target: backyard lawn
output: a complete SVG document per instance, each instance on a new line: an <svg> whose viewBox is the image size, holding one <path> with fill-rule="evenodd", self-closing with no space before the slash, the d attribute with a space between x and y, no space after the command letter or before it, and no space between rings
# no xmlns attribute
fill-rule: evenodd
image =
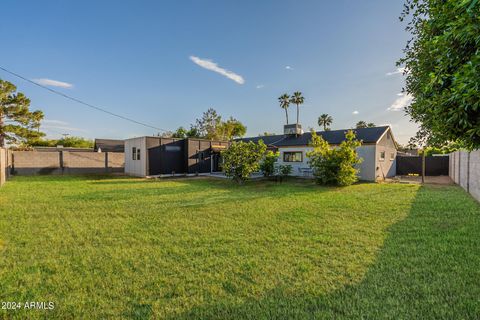
<svg viewBox="0 0 480 320"><path fill-rule="evenodd" d="M0 310L0 318L69 318L204 319L383 319L479 319L480 312L480 205L457 186L424 186L401 184L359 184L344 188L320 187L310 182L293 180L282 184L271 182L250 182L241 187L228 181L203 178L153 181L121 177L63 176L40 176L36 177L15 177L0 189L0 302L54 301L54 310Z"/></svg>

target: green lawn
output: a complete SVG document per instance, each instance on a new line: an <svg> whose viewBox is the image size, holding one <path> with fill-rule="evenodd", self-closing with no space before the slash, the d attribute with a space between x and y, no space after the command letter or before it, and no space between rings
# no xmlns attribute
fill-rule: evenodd
<svg viewBox="0 0 480 320"><path fill-rule="evenodd" d="M324 188L302 180L279 184L268 182L251 182L239 187L228 181L199 178L155 181L125 178L77 177L43 177L15 177L0 189L0 301L54 301L54 310L0 310L0 318L34 318L241 319L359 319L475 319L480 317L480 205L457 186L425 186L398 184L360 184L343 188Z"/></svg>

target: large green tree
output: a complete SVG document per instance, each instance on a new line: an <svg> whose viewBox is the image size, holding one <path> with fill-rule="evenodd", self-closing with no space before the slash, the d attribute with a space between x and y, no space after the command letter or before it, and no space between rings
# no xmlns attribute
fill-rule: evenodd
<svg viewBox="0 0 480 320"><path fill-rule="evenodd" d="M190 130L182 133L189 137L199 137L212 140L222 139L220 140L229 140L241 137L245 135L247 128L238 120L232 117L230 117L227 121L223 121L221 116L212 107L205 112L203 114L201 118L197 119L195 125L192 125Z"/></svg>
<svg viewBox="0 0 480 320"><path fill-rule="evenodd" d="M251 142L235 142L226 150L222 152L222 157L224 161L223 166L226 175L241 184L242 183L249 178L252 173L258 171L260 168L260 162L264 156L267 148L261 139L260 139L258 143Z"/></svg>
<svg viewBox="0 0 480 320"><path fill-rule="evenodd" d="M400 20L409 19L406 30L412 34L412 38L406 45L404 58L399 61L399 65L404 65L406 72L406 92L413 97L413 102L405 109L411 118L420 125L421 136L425 138L427 145L443 145L449 142L456 141L460 142L468 149L480 148L480 0L407 0Z"/></svg>
<svg viewBox="0 0 480 320"><path fill-rule="evenodd" d="M40 122L43 118L43 112L38 110L34 111L30 111L30 101L23 93L17 92L16 86L9 82L0 79L0 147L4 147L7 142L13 144L24 143L25 141L45 136L42 132L39 131L40 126Z"/></svg>

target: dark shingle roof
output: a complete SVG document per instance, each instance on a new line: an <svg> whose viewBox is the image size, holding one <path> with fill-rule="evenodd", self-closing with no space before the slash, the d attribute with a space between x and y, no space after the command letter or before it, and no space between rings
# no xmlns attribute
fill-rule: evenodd
<svg viewBox="0 0 480 320"><path fill-rule="evenodd" d="M124 140L104 139L95 139L94 148L95 152L96 151L100 148L102 152L124 152Z"/></svg>
<svg viewBox="0 0 480 320"><path fill-rule="evenodd" d="M242 141L246 142L250 141L257 142L262 139L266 145L278 147L287 146L304 146L308 145L311 139L311 133L307 132L297 137L293 135L279 135L256 137L237 139L237 141ZM379 139L389 127L387 126L383 126L380 127L353 129L356 134L356 137L364 143L376 143ZM330 144L336 145L345 140L345 133L350 129L342 129L344 130L318 131L317 134L321 136Z"/></svg>

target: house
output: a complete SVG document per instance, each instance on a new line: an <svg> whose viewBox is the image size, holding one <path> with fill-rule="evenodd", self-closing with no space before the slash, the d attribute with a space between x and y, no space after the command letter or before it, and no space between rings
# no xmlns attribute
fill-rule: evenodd
<svg viewBox="0 0 480 320"><path fill-rule="evenodd" d="M97 152L124 152L124 140L104 139L95 139L94 144L94 151Z"/></svg>
<svg viewBox="0 0 480 320"><path fill-rule="evenodd" d="M175 138L168 138L149 136L125 139L125 173L129 175L142 177L178 174L196 174L217 172L221 171L221 163L220 152L229 146L229 141L216 141L194 138L179 139Z"/></svg>
<svg viewBox="0 0 480 320"><path fill-rule="evenodd" d="M396 164L397 145L393 136L390 126L382 126L380 127L353 129L356 134L357 139L362 140L362 146L357 148L357 154L364 160L358 166L360 180L371 181L382 180L388 177L395 176ZM278 150L280 154L278 165L292 165L292 174L298 176L303 176L311 174L306 153L312 149L309 145L312 135L311 133L303 133L300 125L285 125L283 135L276 135L237 139L237 141L250 141L257 142L261 139L270 149ZM345 138L345 133L348 129L343 130L321 131L317 132L317 135L322 136L331 146L338 146Z"/></svg>

